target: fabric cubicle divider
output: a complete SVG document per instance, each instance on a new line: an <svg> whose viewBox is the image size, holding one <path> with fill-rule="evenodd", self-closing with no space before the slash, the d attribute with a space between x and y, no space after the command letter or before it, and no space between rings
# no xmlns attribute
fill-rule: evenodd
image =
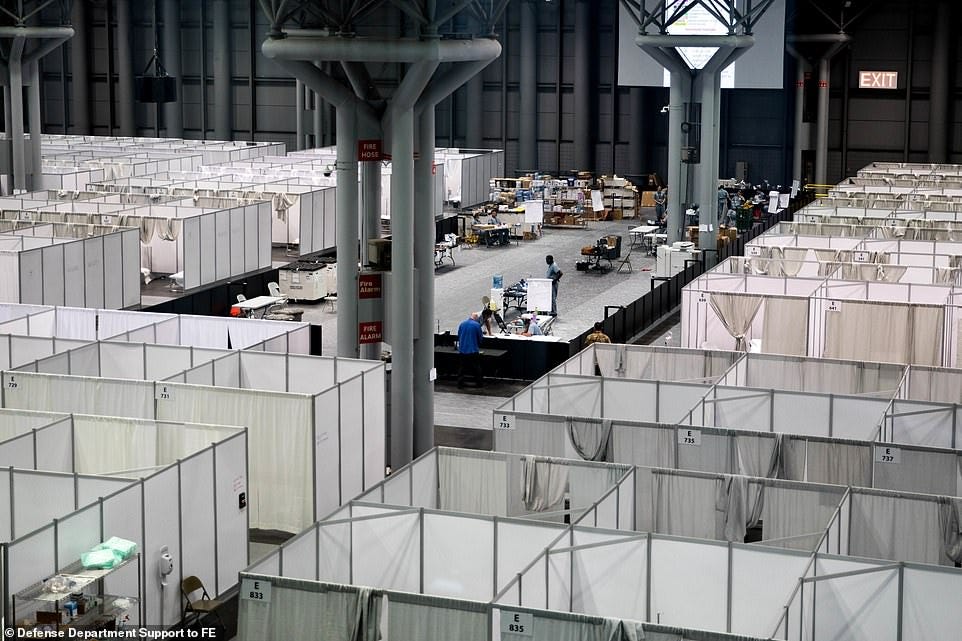
<svg viewBox="0 0 962 641"><path fill-rule="evenodd" d="M117 380L8 371L3 373L5 382L2 398L4 408L70 412L139 418L154 418L154 383L150 382L127 380ZM10 376L15 378L17 385L16 390L10 387Z"/></svg>

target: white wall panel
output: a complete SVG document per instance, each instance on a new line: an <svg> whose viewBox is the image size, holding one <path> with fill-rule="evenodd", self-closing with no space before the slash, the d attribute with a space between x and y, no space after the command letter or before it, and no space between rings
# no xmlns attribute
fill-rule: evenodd
<svg viewBox="0 0 962 641"><path fill-rule="evenodd" d="M622 542L579 550L573 553L572 580L572 611L602 616L644 620L646 613L647 591L647 538L626 540ZM575 545L591 544L593 537L586 537L584 532L575 531Z"/></svg>
<svg viewBox="0 0 962 641"><path fill-rule="evenodd" d="M772 633L792 592L810 559L809 554L799 553L791 556L786 550L773 550L762 547L752 548L732 546L732 633L765 638Z"/></svg>
<svg viewBox="0 0 962 641"><path fill-rule="evenodd" d="M342 492L340 477L340 453L341 445L338 396L336 389L332 389L315 397L313 404L313 410L315 419L314 442L315 498L315 513L318 518L325 516L332 510L343 502L351 498Z"/></svg>
<svg viewBox="0 0 962 641"><path fill-rule="evenodd" d="M705 629L724 630L727 624L726 600L728 569L727 546L655 538L651 542L652 547L651 570L651 594L650 619L668 625Z"/></svg>
<svg viewBox="0 0 962 641"><path fill-rule="evenodd" d="M200 282L205 283L210 283L217 280L216 269L216 236L215 213L208 213L199 216L200 268Z"/></svg>
<svg viewBox="0 0 962 641"><path fill-rule="evenodd" d="M353 574L351 582L355 584L376 586L415 593L419 592L420 568L419 514L389 515L381 518L353 522L352 529L352 546Z"/></svg>
<svg viewBox="0 0 962 641"><path fill-rule="evenodd" d="M216 264L216 279L220 280L228 278L233 273L231 270L231 237L230 214L226 211L218 211L214 213L215 219L215 238L213 251L215 256Z"/></svg>
<svg viewBox="0 0 962 641"><path fill-rule="evenodd" d="M238 573L248 565L248 510L246 504L249 499L249 491L247 475L247 443L245 435L239 435L218 443L215 447L215 470L214 489L216 493L216 504L217 526L216 530L218 571L216 590L221 594L236 584ZM242 493L245 498L245 506L241 506L240 501ZM189 512L185 518L190 518Z"/></svg>
<svg viewBox="0 0 962 641"><path fill-rule="evenodd" d="M120 235L115 233L103 236L104 258L104 307L108 309L119 309L124 307L124 274L123 247Z"/></svg>
<svg viewBox="0 0 962 641"><path fill-rule="evenodd" d="M493 563L494 522L490 520L439 514L424 513L424 534L424 591L430 594L483 601L493 597L493 576L491 570Z"/></svg>
<svg viewBox="0 0 962 641"><path fill-rule="evenodd" d="M188 543L182 551L183 558L182 567L184 576L196 575L210 589L216 589L214 560L217 552L214 536L214 475L212 450L206 450L183 460L180 465L180 502L182 519L182 540Z"/></svg>
<svg viewBox="0 0 962 641"><path fill-rule="evenodd" d="M182 578L180 570L180 561L183 557L180 545L179 529L182 519L193 518L190 514L183 515L179 512L178 481L178 470L175 465L148 478L144 481L145 522L142 562L148 579L143 587L145 603L148 612L147 623L153 625L168 624L180 619L181 597L177 589L170 589L171 585L176 586ZM165 545L174 560L174 573L168 577L168 588L164 591L155 577L159 575L158 564L160 551Z"/></svg>
<svg viewBox="0 0 962 641"><path fill-rule="evenodd" d="M36 430L36 448L37 458L36 469L51 471L68 472L74 472L73 449L72 421L70 417L65 417L52 426Z"/></svg>
<svg viewBox="0 0 962 641"><path fill-rule="evenodd" d="M86 289L85 306L91 308L100 308L105 307L105 298L104 249L102 237L94 237L84 240L85 262L85 277Z"/></svg>
<svg viewBox="0 0 962 641"><path fill-rule="evenodd" d="M122 234L123 290L123 302L122 307L126 308L140 304L140 285L141 281L139 232L135 230L129 231L125 230Z"/></svg>
<svg viewBox="0 0 962 641"><path fill-rule="evenodd" d="M43 302L47 305L64 305L65 298L64 285L64 271L65 267L64 250L64 245L55 245L42 249L44 276L42 285L43 289Z"/></svg>
<svg viewBox="0 0 962 641"><path fill-rule="evenodd" d="M84 256L84 243L80 242L63 244L64 260L64 305L71 306L83 306L85 301L85 290L86 284L84 274L85 269ZM139 255L138 257L138 269L139 267Z"/></svg>
<svg viewBox="0 0 962 641"><path fill-rule="evenodd" d="M20 300L12 302L20 302L32 304L43 304L43 281L42 250L38 250L19 252L19 282Z"/></svg>

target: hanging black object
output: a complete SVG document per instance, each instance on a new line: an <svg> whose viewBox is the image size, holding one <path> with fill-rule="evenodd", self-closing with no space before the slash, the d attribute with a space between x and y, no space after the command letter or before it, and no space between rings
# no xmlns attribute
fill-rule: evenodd
<svg viewBox="0 0 962 641"><path fill-rule="evenodd" d="M168 75L155 49L152 57L148 62L143 74L135 79L136 98L138 102L149 103L162 103L177 102L176 78ZM149 74L153 65L153 74Z"/></svg>

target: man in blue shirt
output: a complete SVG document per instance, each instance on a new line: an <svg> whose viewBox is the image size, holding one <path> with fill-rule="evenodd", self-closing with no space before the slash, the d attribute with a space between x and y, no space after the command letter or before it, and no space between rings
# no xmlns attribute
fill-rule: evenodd
<svg viewBox="0 0 962 641"><path fill-rule="evenodd" d="M483 334L478 312L473 312L470 317L461 322L458 328L458 350L459 354L458 387L464 388L464 370L471 369L474 373L476 387L483 387L483 380L480 361L480 345Z"/></svg>
<svg viewBox="0 0 962 641"><path fill-rule="evenodd" d="M563 274L562 270L556 264L552 255L547 255L546 258L547 269L545 278L552 280L552 295L551 316L557 316L557 297L559 285L559 281Z"/></svg>

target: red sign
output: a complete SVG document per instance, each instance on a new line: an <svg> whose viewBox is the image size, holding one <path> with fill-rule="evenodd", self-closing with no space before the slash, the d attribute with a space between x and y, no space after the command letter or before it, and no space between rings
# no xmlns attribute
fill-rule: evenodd
<svg viewBox="0 0 962 641"><path fill-rule="evenodd" d="M383 338L383 325L382 321L372 321L359 323L359 344L369 344L382 342Z"/></svg>
<svg viewBox="0 0 962 641"><path fill-rule="evenodd" d="M358 161L380 161L384 159L383 157L382 140L358 140Z"/></svg>
<svg viewBox="0 0 962 641"><path fill-rule="evenodd" d="M381 274L375 273L363 274L359 275L359 299L380 299L382 296L382 279Z"/></svg>

